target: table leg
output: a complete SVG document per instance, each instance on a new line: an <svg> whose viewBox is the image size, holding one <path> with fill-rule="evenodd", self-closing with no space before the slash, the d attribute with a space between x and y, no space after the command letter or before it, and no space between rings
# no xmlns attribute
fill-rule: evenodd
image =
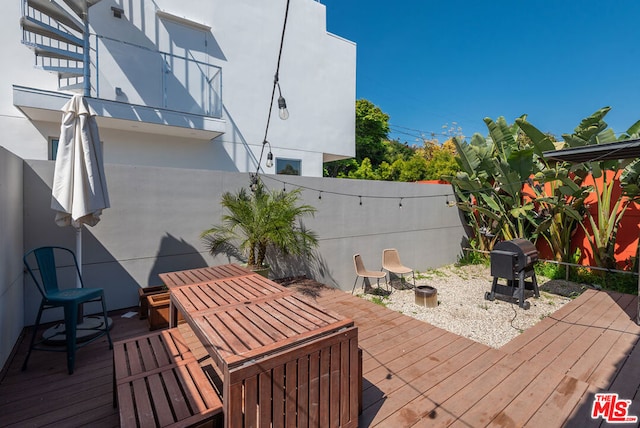
<svg viewBox="0 0 640 428"><path fill-rule="evenodd" d="M177 327L178 323L177 321L178 319L178 312L176 307L172 300L170 298L169 311L169 327L172 328Z"/></svg>

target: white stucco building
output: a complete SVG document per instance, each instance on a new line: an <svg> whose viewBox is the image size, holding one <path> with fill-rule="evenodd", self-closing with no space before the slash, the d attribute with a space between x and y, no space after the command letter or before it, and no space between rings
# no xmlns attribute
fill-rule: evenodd
<svg viewBox="0 0 640 428"><path fill-rule="evenodd" d="M97 112L106 163L255 172L264 138L287 1L241 0L9 0L0 16L4 65L0 70L0 126L3 130L1 145L25 159L52 159L60 128L61 108L74 91L91 95L90 103ZM326 32L325 6L315 0L291 0L280 65L279 84L290 114L289 120L279 120L276 92L268 134L275 165L266 168L266 151L261 167L266 174L287 168L305 176L322 176L323 162L354 156L356 44ZM84 30L83 11L88 10L88 32ZM87 38L91 49L83 48Z"/></svg>

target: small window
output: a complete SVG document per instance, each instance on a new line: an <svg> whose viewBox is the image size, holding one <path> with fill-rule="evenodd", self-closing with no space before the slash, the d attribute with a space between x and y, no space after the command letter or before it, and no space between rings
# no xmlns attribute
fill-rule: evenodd
<svg viewBox="0 0 640 428"><path fill-rule="evenodd" d="M59 143L59 138L49 138L49 160L56 160L58 147Z"/></svg>
<svg viewBox="0 0 640 428"><path fill-rule="evenodd" d="M118 7L112 6L111 8L113 15L113 17L120 19L122 19L122 17L124 13L124 9Z"/></svg>
<svg viewBox="0 0 640 428"><path fill-rule="evenodd" d="M283 175L300 175L301 167L301 160L290 159L276 158L276 173Z"/></svg>

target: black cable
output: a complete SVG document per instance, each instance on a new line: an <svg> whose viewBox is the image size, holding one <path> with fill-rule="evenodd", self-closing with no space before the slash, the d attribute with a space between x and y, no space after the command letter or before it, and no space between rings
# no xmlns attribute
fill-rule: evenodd
<svg viewBox="0 0 640 428"><path fill-rule="evenodd" d="M271 116L275 97L276 87L279 87L279 73L284 41L289 12L290 0L287 0L283 25L277 61L276 69L270 102L262 147L255 175L256 182L260 171L262 159L264 154L265 145L266 145Z"/></svg>

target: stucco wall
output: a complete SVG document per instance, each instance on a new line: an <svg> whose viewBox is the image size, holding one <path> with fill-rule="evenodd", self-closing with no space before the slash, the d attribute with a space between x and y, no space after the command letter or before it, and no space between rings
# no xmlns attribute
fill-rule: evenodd
<svg viewBox="0 0 640 428"><path fill-rule="evenodd" d="M147 129L142 122L131 121L109 130L101 126L105 160L110 163L235 171L254 171L264 137L284 16L285 1L277 5L259 0L218 0L211 2L196 0L123 0L116 3L125 11L121 19L114 18L111 9L115 2L100 2L90 8L91 31L103 38L92 37L92 96L121 103L147 105L203 115L197 102L206 91L209 67L221 67L224 134L213 140L194 140L188 128L178 138ZM290 117L286 122L279 119L275 100L268 137L275 157L300 159L304 175L321 177L323 169L323 160L355 156L355 109L356 45L326 32L325 5L313 0L292 0L279 74L282 93L287 101ZM59 115L38 116L29 122L13 104L12 85L52 91L58 91L58 76L33 67L35 54L21 43L22 33L19 25L20 1L10 1L0 19L0 36L4 42L0 47L1 56L11 59L11 66L0 69L0 122L8 134L3 146L25 159L47 159L48 139L59 137ZM210 26L211 30L194 29L159 17L157 9ZM203 65L186 69L180 57L200 61ZM164 97L163 86L169 85L173 90ZM165 56L159 51L174 54L174 58Z"/></svg>
<svg viewBox="0 0 640 428"><path fill-rule="evenodd" d="M0 246L0 367L6 362L23 327L24 314L23 305L23 269L22 264L23 242L22 226L23 222L23 193L22 189L23 177L23 161L0 146L0 234L2 244Z"/></svg>
<svg viewBox="0 0 640 428"><path fill-rule="evenodd" d="M202 170L116 165L108 164L106 173L112 207L103 212L102 221L92 228L85 228L83 234L84 277L87 286L104 286L110 310L136 305L137 287L160 284L157 273L229 262L223 255L214 258L206 253L199 237L201 231L218 222L222 213L219 203L221 193L249 185L248 174ZM380 269L382 249L391 247L398 248L404 263L420 271L454 262L459 252L463 232L456 209L445 206L446 194L451 188L441 185L383 182L279 176L263 176L267 187L293 189L296 185L304 187L304 201L318 209L315 217L305 220L306 226L318 233L320 240L317 263L310 265L296 260L280 261L274 265L276 277L307 274L327 284L347 290L351 289L355 278L352 255L360 252L370 269ZM24 249L55 244L75 249L75 235L72 228L58 228L53 221L53 213L49 207L54 163L47 161L25 161ZM33 287L29 285L25 288L27 304L25 323L32 325L39 300Z"/></svg>

